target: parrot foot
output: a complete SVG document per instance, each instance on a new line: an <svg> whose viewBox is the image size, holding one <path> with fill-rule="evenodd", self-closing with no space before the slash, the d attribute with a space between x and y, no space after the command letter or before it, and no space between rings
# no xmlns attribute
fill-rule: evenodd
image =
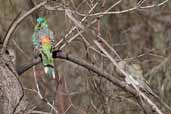
<svg viewBox="0 0 171 114"><path fill-rule="evenodd" d="M52 54L53 56L53 58L57 58L59 56L63 53L62 50L57 50L52 52L54 53Z"/></svg>

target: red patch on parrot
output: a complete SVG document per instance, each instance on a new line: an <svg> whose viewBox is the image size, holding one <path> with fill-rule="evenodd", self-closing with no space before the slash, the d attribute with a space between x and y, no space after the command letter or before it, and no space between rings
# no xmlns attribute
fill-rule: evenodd
<svg viewBox="0 0 171 114"><path fill-rule="evenodd" d="M49 37L47 36L43 37L41 40L41 44L43 44L41 45L46 44L51 42Z"/></svg>

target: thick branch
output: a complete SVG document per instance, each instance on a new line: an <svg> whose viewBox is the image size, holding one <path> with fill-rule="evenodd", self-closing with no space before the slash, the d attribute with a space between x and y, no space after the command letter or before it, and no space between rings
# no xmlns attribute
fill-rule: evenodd
<svg viewBox="0 0 171 114"><path fill-rule="evenodd" d="M83 60L80 60L79 58L71 56L72 55L65 54L61 52L57 51L54 51L53 54L54 58L58 58L66 60L72 62L81 66L92 71L97 74L99 75L96 75L102 77L106 79L115 85L134 95L137 95L136 91L126 84L126 83L119 80L114 77L106 72L102 69L100 69L95 66L94 65L87 62ZM32 62L28 64L26 64L22 66L17 68L17 71L19 75L20 75L30 68L34 65L35 65L41 62L41 61L40 57L36 57L38 58L36 59Z"/></svg>
<svg viewBox="0 0 171 114"><path fill-rule="evenodd" d="M36 58L32 60L34 61L30 61L29 63L24 64L20 66L17 66L16 68L18 75L21 75L22 74L31 68L35 65L39 64L41 62L41 58L39 57Z"/></svg>
<svg viewBox="0 0 171 114"><path fill-rule="evenodd" d="M62 53L61 51L54 51L53 53L53 57L56 58L57 58L69 61L70 62L72 62L85 68L88 69L93 72L99 75L95 75L101 77L102 77L109 81L110 82L114 85L119 87L123 89L124 91L128 92L133 95L135 96L135 98L139 99L139 95L133 88L129 86L124 82L120 80L117 79L103 70L104 69L101 69L95 66L94 65L87 62L78 58L79 57L74 57L70 55ZM34 61L29 63L30 64L26 64L19 68L22 68L20 69L17 68L17 70L18 74L20 75L26 71L34 65L39 64L41 61L41 59L39 55ZM144 106L143 108L145 108Z"/></svg>

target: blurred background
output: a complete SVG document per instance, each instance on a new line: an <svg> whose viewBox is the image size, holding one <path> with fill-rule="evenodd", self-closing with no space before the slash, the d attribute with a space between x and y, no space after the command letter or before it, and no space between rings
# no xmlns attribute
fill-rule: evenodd
<svg viewBox="0 0 171 114"><path fill-rule="evenodd" d="M116 72L116 69L109 59L104 56L94 43L93 40L99 40L99 36L102 38L119 54L120 58L117 57L109 48L108 51L119 63L122 60L126 61L130 66L136 66L136 72L140 73L142 77L148 81L151 87L161 98L165 103L171 106L171 82L171 65L170 53L171 43L171 3L169 0L165 3L161 4L164 0L82 0L54 0L38 10L37 10L21 22L14 32L10 40L8 47L15 49L16 55L16 66L22 65L33 59L33 48L31 36L32 36L37 17L42 16L46 18L50 28L55 34L56 44L61 40L64 41L55 48L59 49L63 44L67 44L62 49L63 52L67 53L93 64L120 79L120 74ZM55 68L58 75L63 81L59 85L57 90L56 83L52 80L47 79L44 73L42 64L36 65L36 72L41 91L50 102L54 100L55 106L61 113L70 114L143 114L143 111L135 99L130 95L119 88L102 78L96 77L97 74L94 73L73 63L58 59L55 59ZM24 14L43 0L0 0L0 42L2 43L7 31L14 20ZM42 102L37 94L32 90L36 88L32 68L19 77L24 87L29 109L34 108L31 113L46 112L50 112L50 109L47 104ZM67 35L73 26L77 28ZM80 25L79 23L85 16L86 18ZM105 12L108 8L112 8L107 13ZM118 2L117 6L111 7L113 5ZM90 24L95 20L97 21L93 24ZM162 110L167 113L167 110L163 109ZM73 37L74 39L70 41Z"/></svg>

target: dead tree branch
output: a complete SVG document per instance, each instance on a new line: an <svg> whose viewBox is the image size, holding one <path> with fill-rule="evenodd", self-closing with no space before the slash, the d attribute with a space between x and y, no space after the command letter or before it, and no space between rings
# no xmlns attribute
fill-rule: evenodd
<svg viewBox="0 0 171 114"><path fill-rule="evenodd" d="M137 91L124 82L120 80L119 80L113 76L109 74L102 69L98 68L92 64L89 63L85 61L78 58L79 57L74 57L70 55L62 53L61 51L54 51L53 53L53 57L56 58L57 58L69 61L70 62L72 62L85 68L88 69L93 72L97 74L99 74L95 76L102 77L110 82L114 85L120 87L118 88L122 88L125 91L135 96L135 98L138 98L139 94ZM19 67L23 69L18 70L17 68L17 71L20 75L26 71L30 68L34 66L33 65L39 64L41 62L41 58L40 57L36 57L38 58L36 59L32 62L21 67ZM152 110L154 110L153 108Z"/></svg>
<svg viewBox="0 0 171 114"><path fill-rule="evenodd" d="M154 110L156 112L159 114L164 114L158 107L155 103L152 102L154 101L150 101L152 100L148 98L139 88L135 83L134 79L132 78L130 78L130 82L132 83L130 83L137 92L140 97L141 97L149 103L150 106L151 104L151 106ZM117 67L120 71L125 77L126 79L128 77L129 79L130 75L131 74L129 74L121 68L120 67L117 63L110 55L101 45L99 45L101 44L96 41L94 41L95 43L102 52L106 54L107 57L108 55L108 57L111 61L116 67L116 69Z"/></svg>
<svg viewBox="0 0 171 114"><path fill-rule="evenodd" d="M92 71L97 74L99 75L96 75L102 77L106 79L115 85L132 94L136 96L137 94L135 90L126 84L126 83L119 80L114 77L103 70L98 68L92 64L89 63L83 60L80 60L79 58L71 56L72 55L65 54L61 52L57 51L54 51L53 54L54 58L57 58L66 60L72 62L81 66ZM19 68L24 68L22 69L17 69L17 71L20 75L35 65L41 62L41 58L39 57L36 59L31 63L26 64Z"/></svg>
<svg viewBox="0 0 171 114"><path fill-rule="evenodd" d="M4 53L6 49L7 45L12 34L20 23L28 16L35 11L45 5L48 1L46 1L48 0L44 1L34 7L27 12L22 16L16 20L10 28L8 32L7 30L7 35L5 36L3 44L2 53Z"/></svg>

